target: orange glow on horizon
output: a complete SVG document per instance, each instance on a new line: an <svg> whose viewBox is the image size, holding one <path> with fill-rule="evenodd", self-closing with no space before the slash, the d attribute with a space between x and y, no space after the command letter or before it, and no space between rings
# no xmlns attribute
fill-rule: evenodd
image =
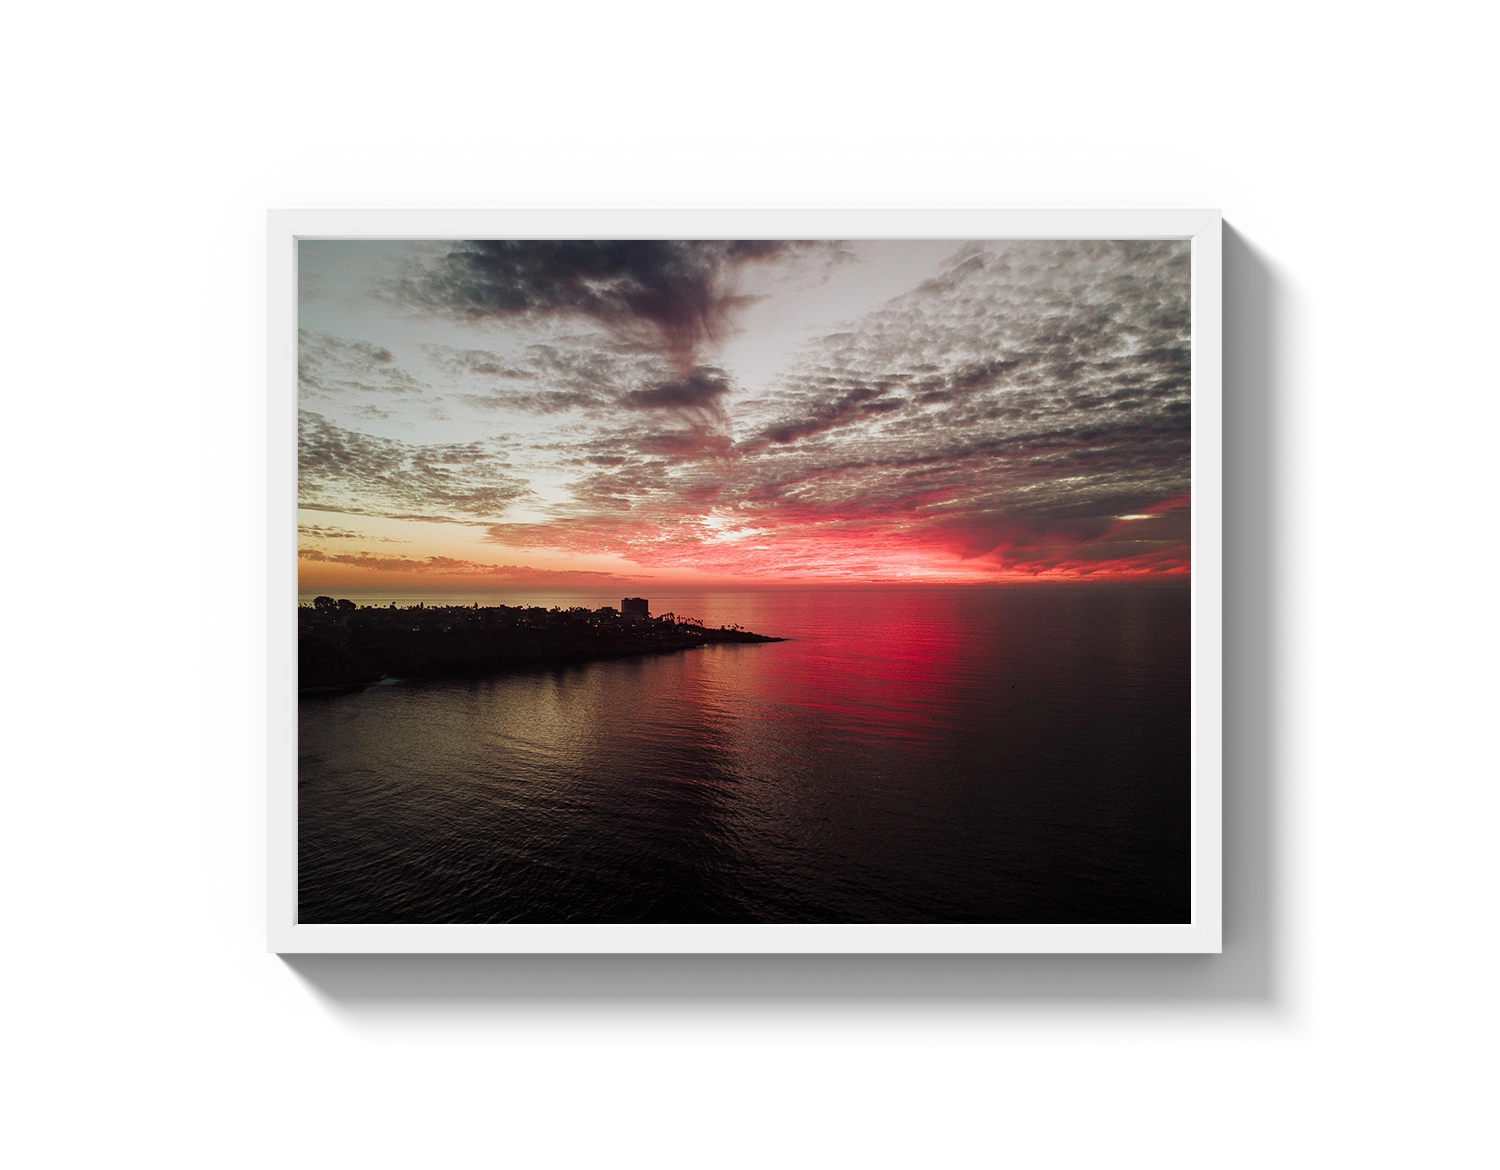
<svg viewBox="0 0 1500 1170"><path fill-rule="evenodd" d="M301 592L471 592L549 589L611 593L622 587L778 587L804 585L982 584L1016 582L1187 578L1192 570L1186 540L1151 533L1174 517L1184 520L1190 501L1183 497L1158 504L1138 515L1118 518L1093 539L1062 536L1017 540L975 555L964 555L954 535L928 532L915 540L888 525L845 523L833 532L791 523L780 531L758 530L749 538L723 539L716 532L701 539L649 540L633 534L632 558L616 557L616 570L565 566L598 563L600 548L581 539L577 548L507 548L504 561L492 560L495 543L475 542L472 558L408 552L393 555L360 549L346 553L305 546L298 555Z"/></svg>

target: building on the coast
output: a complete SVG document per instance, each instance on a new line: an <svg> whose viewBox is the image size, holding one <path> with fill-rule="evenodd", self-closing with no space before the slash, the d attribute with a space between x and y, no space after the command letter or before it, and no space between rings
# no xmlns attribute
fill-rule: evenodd
<svg viewBox="0 0 1500 1170"><path fill-rule="evenodd" d="M647 598L623 598L621 604L621 614L627 618L649 618L649 604Z"/></svg>

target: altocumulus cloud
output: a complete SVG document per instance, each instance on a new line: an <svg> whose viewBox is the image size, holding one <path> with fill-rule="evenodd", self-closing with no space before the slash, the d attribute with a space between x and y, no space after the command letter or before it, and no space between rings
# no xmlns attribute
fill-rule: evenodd
<svg viewBox="0 0 1500 1170"><path fill-rule="evenodd" d="M305 506L482 523L505 546L619 554L642 566L683 565L746 574L888 573L903 563L957 566L957 575L1187 571L1191 397L1189 251L1181 241L983 241L957 247L929 280L810 339L770 380L742 387L721 353L710 362L703 352L733 332L745 265L788 261L809 245L768 242L477 241L425 253L386 288L410 312L432 316L449 340L468 336L475 345L421 345L425 369L455 405L516 420L511 439L417 445L348 431L309 411L301 424ZM362 407L344 398L344 418L393 409L418 382L382 346L312 334L303 342L308 395L385 391ZM506 512L524 497L535 522L517 523ZM530 495L527 480L545 476L545 495Z"/></svg>
<svg viewBox="0 0 1500 1170"><path fill-rule="evenodd" d="M495 440L451 444L411 444L340 428L315 412L303 411L299 417L299 503L303 508L398 518L476 523L501 518L513 502L530 496L529 486L511 473L505 451Z"/></svg>
<svg viewBox="0 0 1500 1170"><path fill-rule="evenodd" d="M1186 495L1190 471L1189 266L1184 243L1036 242L968 245L924 284L809 344L765 393L728 408L728 376L710 370L621 399L624 410L579 453L587 462L553 525L496 525L491 534L503 542L621 553L645 564L692 564L751 572L804 572L835 562L840 547L925 549L999 570L1042 572L1186 569L1186 520L1122 525L1119 519ZM702 409L699 428L665 432L629 421L641 407ZM736 430L745 436L728 448L711 446Z"/></svg>
<svg viewBox="0 0 1500 1170"><path fill-rule="evenodd" d="M333 399L348 395L387 394L418 394L428 387L395 362L394 355L384 347L363 340L347 340L325 333L315 333L299 329L298 364L299 395L304 403L318 398Z"/></svg>
<svg viewBox="0 0 1500 1170"><path fill-rule="evenodd" d="M1019 242L962 248L935 278L811 346L753 411L766 419L744 443L733 495L759 525L797 517L858 526L881 516L895 518L909 539L930 541L962 556L1051 567L1094 557L1115 561L1119 545L1087 547L1113 530L1117 517L1186 493L1190 472L1190 299L1187 245L1175 242ZM1133 536L1138 553L1156 563L1163 548L1186 556L1184 542L1163 528L1157 534Z"/></svg>

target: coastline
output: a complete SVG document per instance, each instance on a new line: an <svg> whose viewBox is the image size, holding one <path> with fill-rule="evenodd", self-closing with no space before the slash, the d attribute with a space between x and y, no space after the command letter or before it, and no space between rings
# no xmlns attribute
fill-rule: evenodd
<svg viewBox="0 0 1500 1170"><path fill-rule="evenodd" d="M787 640L736 628L713 628L661 618L631 621L580 611L419 606L406 609L299 609L298 694L357 690L386 681L495 676L523 671L690 650L713 644L763 644Z"/></svg>

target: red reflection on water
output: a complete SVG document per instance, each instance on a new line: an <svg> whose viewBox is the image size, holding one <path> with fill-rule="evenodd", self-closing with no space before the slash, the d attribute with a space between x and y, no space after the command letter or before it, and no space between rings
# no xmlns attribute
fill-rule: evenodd
<svg viewBox="0 0 1500 1170"><path fill-rule="evenodd" d="M957 611L952 590L794 591L713 594L664 599L664 605L678 604L712 624L731 624L722 614L757 632L788 638L784 643L707 650L702 654L706 694L754 706L757 716L795 732L816 728L905 741L929 737L946 721L970 672L965 666L973 630Z"/></svg>

